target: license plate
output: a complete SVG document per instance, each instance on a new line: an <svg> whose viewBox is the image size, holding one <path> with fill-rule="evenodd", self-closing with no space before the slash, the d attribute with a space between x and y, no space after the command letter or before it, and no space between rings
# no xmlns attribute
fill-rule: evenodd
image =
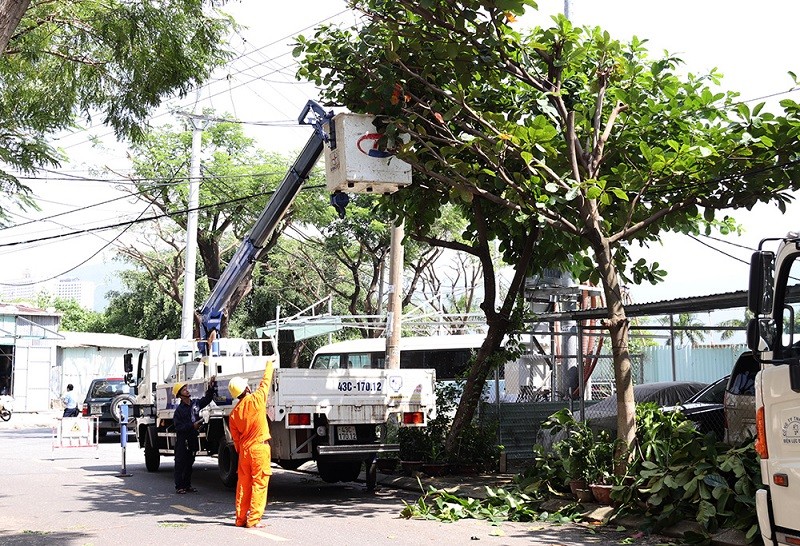
<svg viewBox="0 0 800 546"><path fill-rule="evenodd" d="M340 441L352 441L357 440L356 430L355 426L337 426L337 439Z"/></svg>
<svg viewBox="0 0 800 546"><path fill-rule="evenodd" d="M102 412L102 405L91 405L91 414L101 414Z"/></svg>

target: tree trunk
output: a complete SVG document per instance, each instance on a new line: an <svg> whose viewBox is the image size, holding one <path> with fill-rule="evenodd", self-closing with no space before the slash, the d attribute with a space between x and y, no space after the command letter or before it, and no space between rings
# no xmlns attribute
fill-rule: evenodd
<svg viewBox="0 0 800 546"><path fill-rule="evenodd" d="M618 273L611 259L612 255L608 240L603 237L598 237L593 245L606 299L608 318L606 322L611 339L617 402L617 437L620 441L615 454L615 474L622 476L627 468L628 458L634 443L636 433L635 410L632 379L632 369L628 344L629 336L629 322L625 313Z"/></svg>
<svg viewBox="0 0 800 546"><path fill-rule="evenodd" d="M515 273L501 307L499 311L495 311L496 292L494 266L485 235L485 220L480 204L474 203L474 210L481 243L476 256L480 259L484 272L484 283L485 299L481 306L487 318L488 330L486 338L479 351L466 379L463 393L445 441L445 451L449 454L453 453L463 430L472 420L481 397L484 385L494 361L490 357L501 348L503 339L512 323L510 318L532 261L534 247L540 233L538 226L533 226L525 240L524 247L515 268Z"/></svg>
<svg viewBox="0 0 800 546"><path fill-rule="evenodd" d="M30 4L30 0L0 0L0 51L5 52L9 42Z"/></svg>

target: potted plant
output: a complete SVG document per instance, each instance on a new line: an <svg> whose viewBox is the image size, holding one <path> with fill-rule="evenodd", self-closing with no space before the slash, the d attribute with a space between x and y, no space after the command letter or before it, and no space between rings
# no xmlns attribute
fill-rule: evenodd
<svg viewBox="0 0 800 546"><path fill-rule="evenodd" d="M479 426L473 422L465 427L458 439L451 463L454 473L465 475L475 475L488 468L496 468L500 455L500 447L497 443L496 428L491 426Z"/></svg>
<svg viewBox="0 0 800 546"><path fill-rule="evenodd" d="M421 470L423 462L423 455L427 448L427 439L423 428L409 427L407 428L401 428L398 432L399 450L400 464L404 472L408 474Z"/></svg>
<svg viewBox="0 0 800 546"><path fill-rule="evenodd" d="M589 461L591 452L595 445L595 438L592 431L585 422L577 421L568 409L563 409L553 414L542 426L549 429L551 434L562 438L553 445L553 449L560 460L568 480L569 488L576 500L580 502L590 502L593 498L588 484L593 471Z"/></svg>
<svg viewBox="0 0 800 546"><path fill-rule="evenodd" d="M591 470L588 478L591 491L598 503L602 504L611 505L611 499L612 481L614 462L614 453L617 441L613 441L608 431L602 430L595 435L595 442L589 450L587 458L587 467Z"/></svg>

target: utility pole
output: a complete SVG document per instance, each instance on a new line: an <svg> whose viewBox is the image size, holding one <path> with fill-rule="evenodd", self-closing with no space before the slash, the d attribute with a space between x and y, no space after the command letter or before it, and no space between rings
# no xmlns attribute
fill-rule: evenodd
<svg viewBox="0 0 800 546"><path fill-rule="evenodd" d="M404 253L402 243L404 236L404 224L402 219L398 218L393 225L391 232L390 253L390 268L388 294L386 337L386 369L400 369L400 343L402 323L402 280Z"/></svg>
<svg viewBox="0 0 800 546"><path fill-rule="evenodd" d="M186 242L184 291L183 300L181 326L181 339L193 339L194 325L194 302L196 283L196 265L197 243L199 197L200 173L200 157L203 131L207 125L207 121L204 117L193 114L183 114L187 116L193 128L190 169Z"/></svg>

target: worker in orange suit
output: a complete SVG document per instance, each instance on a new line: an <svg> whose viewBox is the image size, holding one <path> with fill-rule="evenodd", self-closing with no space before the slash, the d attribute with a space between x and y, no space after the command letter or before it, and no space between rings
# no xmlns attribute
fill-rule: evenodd
<svg viewBox="0 0 800 546"><path fill-rule="evenodd" d="M231 434L238 457L238 477L235 500L236 516L235 524L240 527L261 528L266 526L261 520L266 506L268 485L271 474L271 452L269 442L271 437L267 420L267 400L273 373L273 361L269 360L258 388L254 392L249 388L247 380L241 377L234 377L229 382L229 392L238 402L229 416L229 425Z"/></svg>

